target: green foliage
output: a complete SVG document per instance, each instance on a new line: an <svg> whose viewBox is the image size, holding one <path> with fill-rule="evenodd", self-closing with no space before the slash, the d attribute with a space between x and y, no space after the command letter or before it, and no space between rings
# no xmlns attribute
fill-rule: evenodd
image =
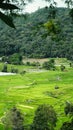
<svg viewBox="0 0 73 130"><path fill-rule="evenodd" d="M73 62L70 62L70 67L73 67Z"/></svg>
<svg viewBox="0 0 73 130"><path fill-rule="evenodd" d="M48 70L55 70L55 63L54 59L50 59L50 60L43 63L42 67Z"/></svg>
<svg viewBox="0 0 73 130"><path fill-rule="evenodd" d="M38 62L33 62L32 61L31 66L34 66L39 67L40 65L40 63Z"/></svg>
<svg viewBox="0 0 73 130"><path fill-rule="evenodd" d="M25 65L28 66L32 65L31 64L31 63L27 61Z"/></svg>
<svg viewBox="0 0 73 130"><path fill-rule="evenodd" d="M18 69L16 68L11 67L11 73L18 73Z"/></svg>
<svg viewBox="0 0 73 130"><path fill-rule="evenodd" d="M24 70L19 73L22 75L23 75L27 72Z"/></svg>
<svg viewBox="0 0 73 130"><path fill-rule="evenodd" d="M65 116L64 112L64 108L66 100L68 100L71 102L73 102L73 68L70 68L69 63L66 59L61 59L57 58L57 65L59 65L59 63L63 63L67 64L68 68L67 69L68 71L63 73L63 72L57 70L55 71L49 71L39 70L35 70L35 72L32 72L33 68L32 70L23 65L8 65L8 66L11 70L11 66L14 66L14 68L18 68L20 71L25 70L27 70L27 73L20 75L21 74L6 76L0 76L0 119L1 119L6 115L6 111L12 108L15 106L21 110L24 113L25 117L25 125L26 127L30 125L32 123L34 115L34 112L39 105L42 104L49 104L55 107L53 108L55 109L58 116L58 121L55 130L59 130L63 122L65 122L69 120L69 116ZM55 86L59 86L59 89L55 89ZM1 129L2 124L0 124L0 129L3 130L5 129ZM3 64L1 64L0 67L3 66ZM7 128L6 130L8 130Z"/></svg>
<svg viewBox="0 0 73 130"><path fill-rule="evenodd" d="M63 65L60 66L61 71L64 71L65 70L65 66Z"/></svg>
<svg viewBox="0 0 73 130"><path fill-rule="evenodd" d="M73 130L73 120L72 118L71 122L64 122L60 130Z"/></svg>
<svg viewBox="0 0 73 130"><path fill-rule="evenodd" d="M6 56L2 56L2 62L8 62L8 57Z"/></svg>
<svg viewBox="0 0 73 130"><path fill-rule="evenodd" d="M42 66L44 68L48 70L50 69L50 67L49 62L44 62Z"/></svg>
<svg viewBox="0 0 73 130"><path fill-rule="evenodd" d="M4 64L2 71L3 72L7 72L7 64Z"/></svg>
<svg viewBox="0 0 73 130"><path fill-rule="evenodd" d="M71 17L73 21L73 8L71 9L70 10L69 14Z"/></svg>
<svg viewBox="0 0 73 130"><path fill-rule="evenodd" d="M25 65L30 66L39 67L40 65L40 63L38 62L31 62L27 61L25 64Z"/></svg>
<svg viewBox="0 0 73 130"><path fill-rule="evenodd" d="M7 129L11 128L11 130L24 130L24 120L23 116L19 110L15 107L14 106L11 110L6 113L5 117L2 118L2 121L5 126L5 129Z"/></svg>
<svg viewBox="0 0 73 130"><path fill-rule="evenodd" d="M52 34L50 35L55 34L61 33L61 30L60 23L57 19L55 20L52 19L50 20L46 23L44 25L48 30L49 35Z"/></svg>
<svg viewBox="0 0 73 130"><path fill-rule="evenodd" d="M73 104L68 101L67 100L66 105L64 110L66 115L70 115L71 119L70 121L64 122L60 130L73 130Z"/></svg>
<svg viewBox="0 0 73 130"><path fill-rule="evenodd" d="M0 30L1 28L0 35L0 56L7 56L12 55L15 53L17 53L25 56L26 57L40 58L55 57L65 57L71 60L73 60L73 25L72 25L70 16L68 14L68 9L61 8L57 8L57 11L56 18L52 20L52 23L54 26L55 27L54 30L51 30L52 27L49 27L49 29L46 29L44 26L44 22L45 24L47 20L50 25L51 20L50 18L48 19L49 8L44 8L42 9L41 9L36 12L31 14L27 14L27 18L25 21L25 17L24 15L20 16L14 17L14 22L16 26L17 29L13 31L13 29L12 28L8 28L7 26L0 22Z"/></svg>
<svg viewBox="0 0 73 130"><path fill-rule="evenodd" d="M56 31L54 23L52 20L48 22L44 25L48 30L50 32L51 32L55 33L55 29Z"/></svg>
<svg viewBox="0 0 73 130"><path fill-rule="evenodd" d="M49 9L49 18L55 18L56 16L57 11L56 6L56 1L54 4L50 4Z"/></svg>
<svg viewBox="0 0 73 130"><path fill-rule="evenodd" d="M9 55L8 62L8 63L17 65L18 64L22 64L22 56L16 53L14 54L10 56Z"/></svg>
<svg viewBox="0 0 73 130"><path fill-rule="evenodd" d="M66 115L71 114L69 115L73 116L73 104L69 102L66 102L66 105L64 110Z"/></svg>
<svg viewBox="0 0 73 130"><path fill-rule="evenodd" d="M40 105L37 109L35 113L35 114L32 126L31 125L31 130L53 130L54 128L54 126L56 126L57 117L55 112L52 106L46 105Z"/></svg>

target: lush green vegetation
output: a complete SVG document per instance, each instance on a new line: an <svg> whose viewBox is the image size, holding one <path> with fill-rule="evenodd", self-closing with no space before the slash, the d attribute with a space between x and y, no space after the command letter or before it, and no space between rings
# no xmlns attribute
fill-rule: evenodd
<svg viewBox="0 0 73 130"><path fill-rule="evenodd" d="M21 65L8 64L7 62L0 62L0 71L2 72L4 69L4 72L12 72L12 70L18 70L18 73L20 73L24 71L24 70L28 72L29 70L32 71L30 70L35 70L36 72L37 68L40 72L41 70L39 69L52 70L61 70L61 67L64 67L64 70L66 65L66 68L71 67L73 67L73 62L68 60L65 58L51 58L37 59L26 58L25 60L24 58Z"/></svg>
<svg viewBox="0 0 73 130"><path fill-rule="evenodd" d="M69 67L69 62L66 62L66 59L60 61L60 58L58 63L56 60L57 64L63 61L65 61L66 67L64 71L61 71L59 66L58 65L58 70L54 71L49 70L47 71L35 71L35 73L31 71L29 72L27 72L23 75L19 74L11 76L0 76L0 119L3 119L2 118L8 110L14 106L15 106L19 109L20 109L22 113L23 113L25 118L25 122L26 126L28 126L33 122L34 114L35 111L38 106L38 105L45 104L49 104L53 106L57 114L58 121L55 130L59 130L60 126L61 128L62 123L68 120L69 120L67 115L66 117L64 113L65 102L68 101L73 102L73 97L72 99L73 93L73 68L71 67ZM0 129L3 130L4 128L0 120L0 124ZM23 66L21 65L17 67L19 68L20 71Z"/></svg>
<svg viewBox="0 0 73 130"><path fill-rule="evenodd" d="M73 25L72 20L69 15L69 10L64 8L58 8L57 11L56 18L52 21L50 21L49 14L49 8L45 8L41 9L36 12L31 14L27 14L23 16L18 16L17 19L15 15L14 20L14 21L16 28L15 30L9 27L1 22L0 23L0 55L3 56L3 55L7 56L12 55L15 53L20 53L23 57L23 55L26 57L37 57L35 58L42 57L40 58L47 57L66 57L69 59L73 60ZM55 30L53 30L54 32L53 34L52 30L52 28L53 26ZM50 28L46 29L46 26L49 27ZM45 24L46 22L46 25Z"/></svg>
<svg viewBox="0 0 73 130"><path fill-rule="evenodd" d="M55 8L56 4L55 1L49 1L52 2L49 7L39 9L36 13L22 15L16 14L12 10L19 8L13 4L12 4L10 0L0 0L0 18L8 25L14 28L18 28L15 30L5 25L4 23L0 22L0 71L4 72L8 72L17 73L17 74L9 76L0 76L0 130L25 130L23 129L30 130L65 130L65 129L69 130L73 130L73 101L72 97L73 93L73 61L72 63L73 57L73 19L73 8L69 8L72 6L72 0L64 0L68 7L67 9L63 8ZM39 62L32 59L31 62L26 58L47 58L50 57L49 61L44 59L41 63L41 59ZM17 0L17 5L23 5L26 3L22 3ZM2 8L6 12L2 12ZM64 57L64 59L60 59L60 57ZM12 15L14 19L14 24L13 22ZM7 16L6 14L7 11ZM72 60L70 61L67 60Z"/></svg>

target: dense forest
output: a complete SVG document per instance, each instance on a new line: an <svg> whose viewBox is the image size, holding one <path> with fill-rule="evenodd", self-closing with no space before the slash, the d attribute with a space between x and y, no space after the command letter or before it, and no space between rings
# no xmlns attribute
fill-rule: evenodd
<svg viewBox="0 0 73 130"><path fill-rule="evenodd" d="M21 15L15 16L13 16L16 29L13 29L9 27L2 21L0 21L0 56L9 56L14 54L15 53L21 54L22 56L35 58L39 58L56 57L65 57L71 60L73 60L73 23L71 18L69 15L69 10L65 8L57 8L57 11L55 19L51 20L50 16L50 12L48 7L47 7L40 9L34 13L30 14ZM55 28L56 26L56 31L52 32L51 26L51 22L54 22ZM48 22L50 26L49 26L47 30L46 26Z"/></svg>

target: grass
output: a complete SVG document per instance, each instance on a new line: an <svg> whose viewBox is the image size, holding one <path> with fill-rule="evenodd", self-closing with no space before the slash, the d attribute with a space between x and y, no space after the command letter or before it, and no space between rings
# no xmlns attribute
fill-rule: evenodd
<svg viewBox="0 0 73 130"><path fill-rule="evenodd" d="M10 72L11 72L11 68L18 69L18 71L19 73L23 71L24 70L28 71L26 70L36 68L32 66L22 65L15 65L7 64L7 71ZM0 63L0 71L2 71L4 64L5 63Z"/></svg>
<svg viewBox="0 0 73 130"><path fill-rule="evenodd" d="M9 76L0 76L0 119L4 114L4 113L15 105L17 107L24 113L25 117L25 123L28 124L32 123L33 117L34 117L34 113L39 104L48 104L52 105L57 113L59 121L57 122L57 126L55 130L59 130L61 124L65 121L69 119L65 117L64 110L65 103L67 100L71 102L73 102L73 68L69 68L68 66L67 71L63 72L59 71L49 71L35 72L25 73L25 75L20 75L20 74ZM24 66L15 66L18 67L20 70L26 67ZM0 130L3 130L2 124L0 124ZM56 86L60 87L57 89L55 89Z"/></svg>
<svg viewBox="0 0 73 130"><path fill-rule="evenodd" d="M38 66L34 66L24 65L15 65L7 64L7 68L8 72L12 72L11 71L12 68L17 69L18 69L18 71L19 73L25 70L26 71L30 71L31 69L34 70L32 69L38 69ZM65 58L54 58L56 67L59 71L59 69L61 65L65 65L67 69L68 68L70 67L70 61ZM27 62L33 63L36 62L34 63L39 62L41 66L42 66L42 65L45 61L49 61L51 58L38 59L34 59L30 58L31 59L27 58L29 59L23 59L24 64L28 63ZM4 64L5 63L1 63L0 61L0 71L2 71ZM37 70L35 70L35 71L36 71Z"/></svg>

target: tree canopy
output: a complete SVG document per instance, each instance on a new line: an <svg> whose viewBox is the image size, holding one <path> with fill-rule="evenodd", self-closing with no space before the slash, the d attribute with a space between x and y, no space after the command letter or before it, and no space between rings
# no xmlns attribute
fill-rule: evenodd
<svg viewBox="0 0 73 130"><path fill-rule="evenodd" d="M13 11L16 12L13 10L17 10L15 11L19 10L23 10L23 9L26 4L26 2L31 2L34 0L25 0L27 1L23 0L18 1L20 0L1 0L0 3L0 10L1 8L0 14L0 18L8 25L13 28L15 28L15 26L13 22L13 20L11 16L11 15ZM54 18L55 18L56 12L57 1L56 3L55 0L43 0L49 2L50 6L49 4L50 12L50 16ZM64 4L67 4L67 7L70 8L71 8L70 11L70 15L73 19L73 7L72 9L73 5L73 1L71 0L62 0L66 3Z"/></svg>
<svg viewBox="0 0 73 130"><path fill-rule="evenodd" d="M70 121L67 121L63 123L61 129L59 130L73 130L73 104L68 101L67 100L66 105L64 111L67 117L68 116L71 118Z"/></svg>
<svg viewBox="0 0 73 130"><path fill-rule="evenodd" d="M49 12L49 8L42 8L44 9L40 9L34 13L25 15L27 16L26 20L23 14L23 16L13 16L15 27L16 25L16 29L12 29L2 22L0 22L0 56L2 56L13 57L10 55L14 55L14 53L16 53L26 57L33 58L37 58L60 57L67 58L71 60L73 60L73 26L72 21L68 13L68 9L62 8L57 8L57 11L55 19L48 18ZM53 30L54 28L51 28L51 23L53 24L55 28L55 30ZM49 29L47 29L47 26L49 26ZM45 25L46 23L46 27Z"/></svg>
<svg viewBox="0 0 73 130"><path fill-rule="evenodd" d="M44 105L40 105L37 109L35 113L35 114L32 126L31 125L31 130L53 130L56 125L57 117L55 112L52 106L47 105L43 104Z"/></svg>
<svg viewBox="0 0 73 130"><path fill-rule="evenodd" d="M2 123L4 124L6 130L8 129L15 130L24 130L24 118L21 112L15 107L11 108L13 109L10 109L2 119Z"/></svg>

